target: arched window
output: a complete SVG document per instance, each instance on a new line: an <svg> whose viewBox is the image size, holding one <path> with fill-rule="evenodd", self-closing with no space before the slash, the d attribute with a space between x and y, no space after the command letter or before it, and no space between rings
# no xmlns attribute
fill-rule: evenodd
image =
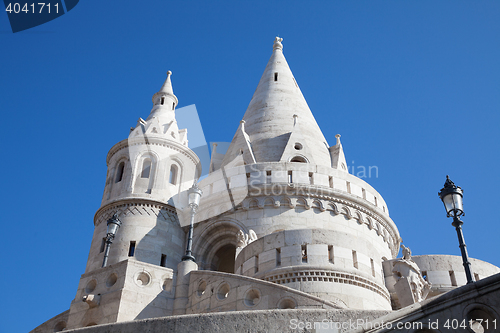
<svg viewBox="0 0 500 333"><path fill-rule="evenodd" d="M177 181L177 179L178 167L174 164L173 164L170 169L169 182L174 185L176 185Z"/></svg>
<svg viewBox="0 0 500 333"><path fill-rule="evenodd" d="M117 183L121 181L123 177L124 169L124 162L120 162L119 164L116 172L115 183Z"/></svg>
<svg viewBox="0 0 500 333"><path fill-rule="evenodd" d="M306 163L307 163L307 161L304 157L300 156L296 156L294 157L289 161L291 162Z"/></svg>
<svg viewBox="0 0 500 333"><path fill-rule="evenodd" d="M144 159L142 167L141 178L148 178L150 177L151 167L151 159L147 158L145 159Z"/></svg>

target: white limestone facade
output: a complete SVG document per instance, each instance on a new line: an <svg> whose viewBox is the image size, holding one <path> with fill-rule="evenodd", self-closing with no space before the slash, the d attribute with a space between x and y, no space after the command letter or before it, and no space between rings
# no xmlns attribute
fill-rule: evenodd
<svg viewBox="0 0 500 333"><path fill-rule="evenodd" d="M173 93L169 71L166 81L158 93L153 95L153 107L147 120L139 118L136 127L131 129L129 138L119 142L110 149L107 158L108 170L102 203L94 218L95 228L85 272L81 278L77 293L70 309L67 328L75 328L96 324L163 316L172 314L177 266L183 254L185 234L179 223L174 202L182 203L184 194L201 172L199 158L188 147L187 130L178 128L175 117L176 97ZM107 266L102 267L106 244L107 220L116 212L122 224L110 248ZM96 300L91 304L89 298Z"/></svg>
<svg viewBox="0 0 500 333"><path fill-rule="evenodd" d="M349 308L362 309L390 309L390 296L384 284L381 261L394 258L398 254L400 237L396 226L389 216L387 206L379 193L363 180L348 173L339 135L335 146L330 147L321 132L283 55L281 39L276 39L272 55L241 123L221 163L213 159L211 174L200 182L204 195L195 230L195 252L200 268L224 271L257 278L293 288ZM236 235L241 230L245 235L255 231L257 240L236 251L238 241ZM237 254L233 264L231 257Z"/></svg>
<svg viewBox="0 0 500 333"><path fill-rule="evenodd" d="M222 155L214 146L208 175L197 184L204 192L195 218L193 245L194 262L185 257L190 209L187 205L187 191L201 175L201 164L198 156L188 147L187 130L178 128L175 116L178 101L173 92L170 71L159 92L153 95L153 107L147 119L140 118L127 139L119 142L110 149L107 158L107 173L102 202L94 217L94 230L87 265L69 309L34 329L32 333L43 333L107 324L85 332L121 332L138 330L163 331L165 327L190 328L194 317L206 322L207 331L219 331L214 322L230 327L252 327L251 319L262 323L269 313L278 322L299 315L314 318L375 319L400 307L394 285L397 281L392 271L401 243L399 232L380 193L362 179L349 174L339 134L333 147L327 143L283 55L282 39L277 37L274 42L272 54L246 111L226 152ZM458 288L465 282L460 258L453 256L413 256L416 276L431 283L430 297ZM107 265L102 268L106 245L107 221L115 212L122 223L111 245ZM497 273L500 269L485 262L471 259L476 281ZM401 318L414 311L403 309L394 315ZM271 331L289 331L270 322ZM498 284L499 277L490 280ZM488 288L484 283L476 288ZM471 293L475 287L466 286Z"/></svg>

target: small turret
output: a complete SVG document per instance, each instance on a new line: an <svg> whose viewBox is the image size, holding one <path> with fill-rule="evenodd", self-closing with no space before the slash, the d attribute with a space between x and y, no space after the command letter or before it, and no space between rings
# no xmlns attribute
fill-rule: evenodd
<svg viewBox="0 0 500 333"><path fill-rule="evenodd" d="M177 123L175 116L175 109L178 103L178 98L174 95L172 86L171 77L172 72L168 70L166 80L159 91L153 95L152 99L153 103L153 107L149 115L146 120L139 118L136 127L132 129L129 138L142 137L140 136L151 137L157 137L174 141L186 146L188 145L187 136L187 129L179 129Z"/></svg>
<svg viewBox="0 0 500 333"><path fill-rule="evenodd" d="M153 95L152 100L154 106L152 112L157 108L169 110L174 110L178 103L178 98L174 95L170 76L171 77L172 71L167 71L167 77L164 83L159 91Z"/></svg>

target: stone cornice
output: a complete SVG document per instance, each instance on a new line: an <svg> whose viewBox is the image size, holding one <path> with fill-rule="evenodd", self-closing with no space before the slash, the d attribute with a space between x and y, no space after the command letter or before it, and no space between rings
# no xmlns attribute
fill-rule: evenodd
<svg viewBox="0 0 500 333"><path fill-rule="evenodd" d="M303 205L305 209L318 209L322 212L331 211L336 215L341 214L345 215L349 220L354 219L360 224L365 224L370 230L374 229L378 235L382 237L389 247L394 258L399 251L400 237L399 233L395 224L389 216L383 210L363 199L343 191L322 186L312 185L304 185L296 184L292 187L287 183L273 183L271 184L261 184L248 186L248 194L242 202L234 207L237 209L253 209L251 203L257 201L256 209L261 209L266 206L270 207L277 208L285 204L292 208ZM218 212L219 216L228 211L234 210L226 203L221 203L216 195L212 201L208 195L201 207L200 211L197 215L197 221L201 222L206 219L212 217L210 212Z"/></svg>
<svg viewBox="0 0 500 333"><path fill-rule="evenodd" d="M311 185L311 186L296 185L287 191L287 195L276 196L288 199L295 198L293 203L291 199L288 204L291 209L298 205L303 205L305 209L316 208L323 212L327 210L333 210L335 214L343 214L349 219L353 219L357 220L359 224L366 224L369 229L376 229L378 235L383 237L385 242L388 244L394 257L396 256L399 251L400 236L395 224L389 216L380 209L364 200L348 193L339 190ZM242 204L242 208L245 209L245 204L250 202L254 197L264 197L263 201L264 207L267 198L274 198L275 196L271 195L265 196L259 195L253 196L252 191L249 191L249 198L245 199ZM370 219L370 218L379 223L390 235L389 240L383 233ZM335 202L344 206L342 207L332 206L332 209L328 209L328 204L334 204ZM281 201L274 201L274 207L277 208L281 206ZM270 186L265 183L260 185L252 185L253 187L260 186ZM288 184L282 184L283 187L289 187ZM278 184L270 184L272 187ZM344 209L348 207L353 209ZM314 191L318 190L319 194Z"/></svg>
<svg viewBox="0 0 500 333"><path fill-rule="evenodd" d="M131 138L123 140L114 145L109 151L107 155L106 162L109 167L109 162L112 156L122 149L129 147L131 145L141 145L139 144L157 145L166 147L181 153L187 157L196 165L200 165L200 161L197 155L189 148L175 141L162 138L158 137L150 137L152 136L142 137L135 138Z"/></svg>
<svg viewBox="0 0 500 333"><path fill-rule="evenodd" d="M110 217L117 211L121 212L125 212L128 208L133 207L137 207L145 209L148 209L157 216L160 214L161 210L165 210L173 215L177 216L175 208L170 205L157 201L153 200L141 199L137 198L135 199L123 199L113 202L107 204L103 206L98 209L94 216L94 225L97 226L103 221Z"/></svg>

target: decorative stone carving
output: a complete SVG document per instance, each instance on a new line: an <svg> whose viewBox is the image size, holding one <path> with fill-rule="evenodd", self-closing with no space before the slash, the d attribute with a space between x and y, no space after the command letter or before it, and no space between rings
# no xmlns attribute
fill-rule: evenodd
<svg viewBox="0 0 500 333"><path fill-rule="evenodd" d="M403 258L405 260L411 260L411 252L410 248L407 247L402 244L400 246L402 250Z"/></svg>
<svg viewBox="0 0 500 333"><path fill-rule="evenodd" d="M251 229L249 229L249 233L247 234L243 232L244 231L240 229L236 235L237 239L237 245L235 257L239 256L238 255L244 247L256 240L257 240L257 236L255 232Z"/></svg>
<svg viewBox="0 0 500 333"><path fill-rule="evenodd" d="M425 281L421 274L420 268L418 266L411 258L411 250L407 247L401 244L401 248L403 251L403 258L395 261L394 260L392 273L397 281L394 286L400 303L403 308L414 303L424 301L430 291L431 285L429 282Z"/></svg>
<svg viewBox="0 0 500 333"><path fill-rule="evenodd" d="M100 295L88 294L90 295L84 295L82 299L84 303L85 301L89 306L89 308L93 308L98 306L100 302Z"/></svg>

